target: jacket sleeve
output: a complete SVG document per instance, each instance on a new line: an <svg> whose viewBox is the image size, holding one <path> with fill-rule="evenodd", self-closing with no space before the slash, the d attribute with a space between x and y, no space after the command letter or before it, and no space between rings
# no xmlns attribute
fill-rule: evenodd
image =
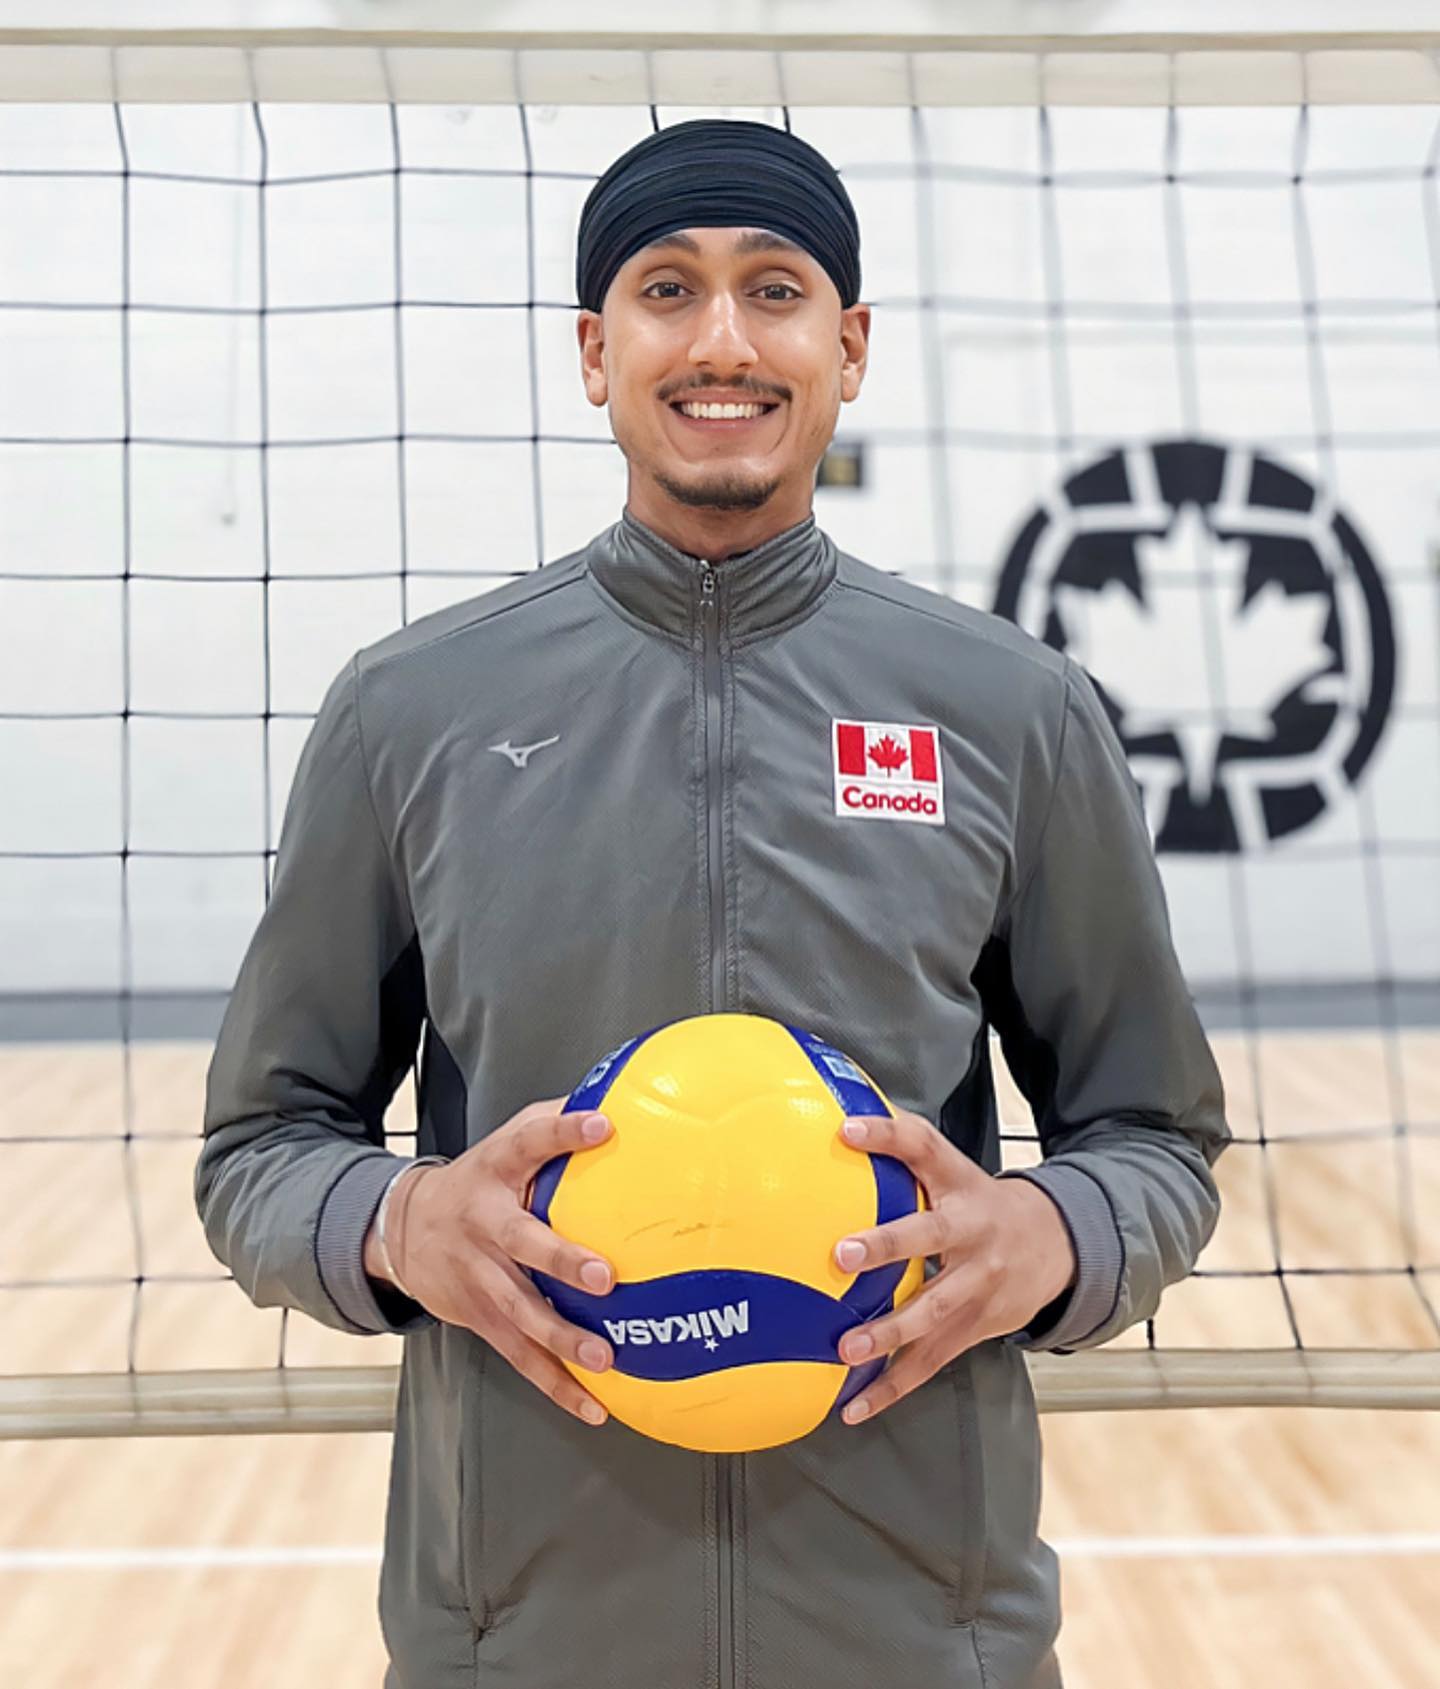
<svg viewBox="0 0 1440 1689"><path fill-rule="evenodd" d="M1156 1310L1163 1288L1187 1276L1219 1220L1219 1194L1210 1170L1229 1140L1221 1080L1173 948L1165 899L1137 788L1117 736L1088 675L1066 660L1064 712L1048 763L1049 797L1023 877L984 951L976 974L987 1018L997 1030L1010 1071L1033 1110L1044 1159L1038 1166L1002 1173L1038 1184L1058 1207L1076 1248L1077 1276L1069 1290L1006 1340L1027 1349L1068 1351L1100 1345Z"/></svg>
<svg viewBox="0 0 1440 1689"><path fill-rule="evenodd" d="M208 1072L201 1149L195 1173L195 1197L209 1245L256 1305L298 1308L328 1325L354 1333L410 1331L433 1322L418 1304L364 1275L363 1240L385 1186L407 1162L385 1149L384 1112L413 1061L424 1013L423 984L412 915L382 835L367 779L359 715L358 656L330 685L301 754L284 815L272 892L239 970Z"/></svg>

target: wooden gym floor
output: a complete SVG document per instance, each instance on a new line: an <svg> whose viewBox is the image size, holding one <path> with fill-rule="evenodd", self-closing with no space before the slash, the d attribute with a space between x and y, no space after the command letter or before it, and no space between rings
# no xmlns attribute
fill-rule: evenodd
<svg viewBox="0 0 1440 1689"><path fill-rule="evenodd" d="M1061 1550L1065 1617L1060 1650L1071 1689L1435 1689L1440 1672L1440 1415L1376 1410L1211 1409L1047 1415L1044 1534ZM384 1664L374 1604L389 1438L353 1436L0 1443L0 1684L21 1689L310 1689L318 1683L378 1689ZM1237 1143L1218 1164L1226 1212L1201 1267L1268 1276L1193 1279L1169 1292L1155 1331L1161 1346L1290 1347L1292 1317L1309 1347L1436 1347L1439 1339L1404 1263L1440 1257L1440 1032L1412 1030L1390 1045L1371 1033L1270 1034L1256 1051L1236 1035L1216 1035L1236 1135L1253 1138L1263 1117L1267 1148ZM8 1197L0 1253L0 1297L4 1373L123 1370L130 1350L142 1368L273 1365L282 1343L280 1314L255 1310L227 1283L146 1283L132 1339L136 1214L146 1275L216 1274L189 1197L208 1047L183 1043L133 1046L128 1075L115 1045L16 1045L0 1048L0 1181ZM292 1365L381 1364L398 1357L397 1340L346 1338L296 1316L285 1323L285 1356ZM1366 1277L1288 1276L1289 1308L1274 1273L1277 1241L1286 1268L1367 1267ZM138 1141L118 1142L125 1085ZM407 1090L393 1112L397 1131L411 1125ZM1440 1301L1440 1273L1421 1278L1432 1305ZM1005 1118L1024 1115L1004 1080ZM1397 1137L1396 1118L1431 1129ZM33 1289L28 1281L59 1278L82 1283Z"/></svg>

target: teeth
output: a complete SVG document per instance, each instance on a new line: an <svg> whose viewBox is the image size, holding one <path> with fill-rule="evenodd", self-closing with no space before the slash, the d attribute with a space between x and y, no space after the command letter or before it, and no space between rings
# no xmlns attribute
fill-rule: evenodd
<svg viewBox="0 0 1440 1689"><path fill-rule="evenodd" d="M759 403L739 404L684 402L679 407L688 417L720 419L733 418L749 418L762 415L767 407Z"/></svg>

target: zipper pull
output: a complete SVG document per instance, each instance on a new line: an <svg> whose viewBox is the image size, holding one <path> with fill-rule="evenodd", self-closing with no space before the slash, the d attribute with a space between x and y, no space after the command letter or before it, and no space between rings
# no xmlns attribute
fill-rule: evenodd
<svg viewBox="0 0 1440 1689"><path fill-rule="evenodd" d="M715 575L712 566L705 560L700 560L701 578L702 608L709 608L715 602Z"/></svg>

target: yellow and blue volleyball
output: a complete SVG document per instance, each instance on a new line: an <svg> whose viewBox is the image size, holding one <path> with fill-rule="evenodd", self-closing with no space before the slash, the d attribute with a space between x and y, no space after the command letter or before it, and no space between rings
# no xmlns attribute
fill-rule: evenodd
<svg viewBox="0 0 1440 1689"><path fill-rule="evenodd" d="M563 1317L611 1343L615 1365L599 1374L571 1365L572 1373L624 1425L659 1441L702 1452L742 1452L776 1446L806 1435L868 1384L885 1366L885 1356L851 1368L837 1354L844 1332L906 1302L924 1280L921 1258L848 1273L835 1262L834 1247L843 1237L924 1209L924 1191L903 1161L851 1147L837 1134L845 1117L894 1113L879 1086L850 1057L809 1032L750 1014L716 1014L681 1020L631 1039L596 1063L567 1099L566 1111L604 1111L614 1129L601 1145L552 1159L535 1175L529 1208L564 1237L606 1256L617 1275L610 1293L593 1296L538 1271L531 1276Z"/></svg>

